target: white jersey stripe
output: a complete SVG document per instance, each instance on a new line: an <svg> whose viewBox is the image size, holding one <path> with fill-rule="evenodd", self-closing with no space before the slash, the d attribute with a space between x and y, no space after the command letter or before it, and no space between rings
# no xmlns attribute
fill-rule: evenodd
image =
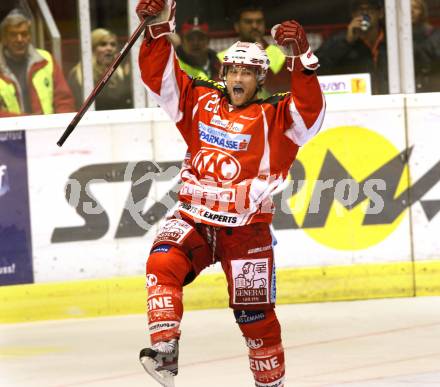
<svg viewBox="0 0 440 387"><path fill-rule="evenodd" d="M207 93L206 93L199 97L196 104L193 109L192 113L192 117L194 120L194 117L198 110L199 106L199 102L207 96L213 93L209 92Z"/></svg>
<svg viewBox="0 0 440 387"><path fill-rule="evenodd" d="M273 188L272 185L273 183L272 176L270 176L270 156L269 133L269 129L265 112L262 105L261 108L263 118L264 140L264 145L263 154L259 166L258 175L252 181L249 192L250 202L250 210L248 216L249 217L253 216L258 211L260 206L265 199L269 201L265 206L265 210L269 212L271 211L272 203L270 196L270 192Z"/></svg>
<svg viewBox="0 0 440 387"><path fill-rule="evenodd" d="M261 106L262 116L263 116L264 130L264 151L261 160L258 174L261 175L270 175L270 157L269 134L269 130L268 126L267 119L263 106Z"/></svg>
<svg viewBox="0 0 440 387"><path fill-rule="evenodd" d="M175 55L173 46L171 50L168 60L164 73L162 81L161 90L161 99L167 103L160 106L166 110L170 117L174 122L179 122L183 117L183 112L179 110L180 94L177 82L176 77L174 66L175 62Z"/></svg>
<svg viewBox="0 0 440 387"><path fill-rule="evenodd" d="M289 107L290 113L292 117L293 121L292 125L289 129L285 131L285 135L296 144L300 146L304 145L308 141L319 132L323 122L325 111L325 100L322 96L323 105L321 110L316 120L310 128L307 127L303 119L298 111L293 99L292 97Z"/></svg>
<svg viewBox="0 0 440 387"><path fill-rule="evenodd" d="M154 92L144 82L144 85L148 93L159 106L164 109L171 119L175 122L179 122L183 117L183 113L179 109L180 94L175 74L174 67L175 54L173 48L171 48L170 53L163 75L161 84L160 95Z"/></svg>

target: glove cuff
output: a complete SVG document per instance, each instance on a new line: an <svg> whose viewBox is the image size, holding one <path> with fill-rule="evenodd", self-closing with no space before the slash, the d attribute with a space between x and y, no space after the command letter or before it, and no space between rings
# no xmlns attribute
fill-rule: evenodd
<svg viewBox="0 0 440 387"><path fill-rule="evenodd" d="M147 40L156 39L160 37L174 33L176 25L175 20L176 5L175 0L167 0L167 4L164 10L156 17L154 19L151 24L146 27L146 36Z"/></svg>
<svg viewBox="0 0 440 387"><path fill-rule="evenodd" d="M299 58L301 62L305 69L310 70L316 70L320 66L318 57L314 54L310 47L309 47L306 53L303 54L299 56Z"/></svg>
<svg viewBox="0 0 440 387"><path fill-rule="evenodd" d="M155 39L173 33L175 30L175 19L173 18L172 20L153 24L148 25L146 31L148 38Z"/></svg>
<svg viewBox="0 0 440 387"><path fill-rule="evenodd" d="M309 47L306 53L299 56L286 56L287 69L290 71L301 71L305 69L313 71L318 69L320 65L319 64L319 60L317 56L313 53Z"/></svg>

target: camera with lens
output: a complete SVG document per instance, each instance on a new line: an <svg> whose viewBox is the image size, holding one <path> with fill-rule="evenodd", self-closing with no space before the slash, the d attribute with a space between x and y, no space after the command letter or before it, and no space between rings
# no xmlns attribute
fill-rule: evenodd
<svg viewBox="0 0 440 387"><path fill-rule="evenodd" d="M371 19L369 15L367 14L362 14L362 19L360 28L362 31L366 31L370 28L371 24Z"/></svg>

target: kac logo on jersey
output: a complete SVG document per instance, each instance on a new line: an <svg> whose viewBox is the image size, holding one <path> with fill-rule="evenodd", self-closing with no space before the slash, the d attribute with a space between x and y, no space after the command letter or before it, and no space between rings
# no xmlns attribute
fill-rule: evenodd
<svg viewBox="0 0 440 387"><path fill-rule="evenodd" d="M223 130L212 127L199 122L199 134L200 140L210 145L214 145L227 150L238 151L246 151L248 147L251 137L251 135L229 133Z"/></svg>
<svg viewBox="0 0 440 387"><path fill-rule="evenodd" d="M192 162L193 166L198 172L200 177L223 183L232 181L240 175L241 167L238 161L231 155L220 150L208 148L203 148L197 153Z"/></svg>
<svg viewBox="0 0 440 387"><path fill-rule="evenodd" d="M7 167L6 165L0 165L0 197L4 195L8 192L10 188L9 185L9 181Z"/></svg>

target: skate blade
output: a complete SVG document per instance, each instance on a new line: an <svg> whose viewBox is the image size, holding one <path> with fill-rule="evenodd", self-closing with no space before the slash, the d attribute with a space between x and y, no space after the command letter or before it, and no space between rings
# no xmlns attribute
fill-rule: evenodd
<svg viewBox="0 0 440 387"><path fill-rule="evenodd" d="M174 380L174 374L167 370L156 371L157 366L158 368L158 363L149 357L144 356L139 359L144 368L147 373L151 376L159 383L164 387L175 387Z"/></svg>

